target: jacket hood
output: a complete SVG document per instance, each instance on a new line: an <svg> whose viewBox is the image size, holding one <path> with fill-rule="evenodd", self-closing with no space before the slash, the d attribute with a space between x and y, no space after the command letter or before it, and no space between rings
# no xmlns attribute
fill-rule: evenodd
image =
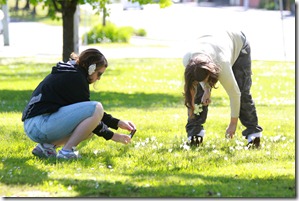
<svg viewBox="0 0 299 201"><path fill-rule="evenodd" d="M75 68L76 62L72 60L65 63L66 62L59 62L52 68L52 72L51 72L52 74L66 72L74 72L74 73L78 72L76 66Z"/></svg>

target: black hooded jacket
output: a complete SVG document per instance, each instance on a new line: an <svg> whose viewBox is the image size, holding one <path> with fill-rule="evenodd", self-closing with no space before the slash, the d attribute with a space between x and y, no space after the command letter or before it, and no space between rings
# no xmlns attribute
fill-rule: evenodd
<svg viewBox="0 0 299 201"><path fill-rule="evenodd" d="M53 113L57 111L61 107L69 105L80 102L90 101L90 93L88 79L87 81L88 74L86 70L76 65L74 61L70 61L66 63L60 62L52 68L52 72L47 76L44 79L37 87L33 92L31 98L29 102L25 108L22 115L22 121L32 117L48 113ZM102 121L109 127L116 129L118 128L117 123L118 125L119 120L104 112L104 115Z"/></svg>

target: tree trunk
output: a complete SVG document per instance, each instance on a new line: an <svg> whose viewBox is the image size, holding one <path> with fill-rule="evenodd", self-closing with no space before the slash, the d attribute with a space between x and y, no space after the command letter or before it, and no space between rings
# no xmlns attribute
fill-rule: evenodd
<svg viewBox="0 0 299 201"><path fill-rule="evenodd" d="M31 14L34 19L36 15L36 6L34 6L32 11Z"/></svg>
<svg viewBox="0 0 299 201"><path fill-rule="evenodd" d="M103 8L103 12L102 25L105 26L106 26L106 18L107 12L106 7Z"/></svg>
<svg viewBox="0 0 299 201"><path fill-rule="evenodd" d="M74 14L76 10L77 3L76 1L72 1L69 3L64 4L66 5L62 5L63 31L63 53L62 58L63 56L63 61L68 61L72 52L74 52Z"/></svg>
<svg viewBox="0 0 299 201"><path fill-rule="evenodd" d="M16 5L15 3L14 11L18 11L19 9L19 0L16 0Z"/></svg>
<svg viewBox="0 0 299 201"><path fill-rule="evenodd" d="M27 0L25 5L23 9L24 10L30 10L30 2L31 1Z"/></svg>

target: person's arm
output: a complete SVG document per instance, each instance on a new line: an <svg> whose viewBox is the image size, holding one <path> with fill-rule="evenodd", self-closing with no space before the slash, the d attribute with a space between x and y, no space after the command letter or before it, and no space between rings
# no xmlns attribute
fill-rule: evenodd
<svg viewBox="0 0 299 201"><path fill-rule="evenodd" d="M226 137L229 138L233 138L233 136L235 133L238 121L238 118L236 117L231 117L230 123L227 128L226 131Z"/></svg>
<svg viewBox="0 0 299 201"><path fill-rule="evenodd" d="M219 81L225 90L229 97L230 101L231 117L235 117L237 118L239 117L240 107L240 101L241 93L239 89L238 85L233 73L231 66L229 62L221 64L223 65L222 70L220 74L219 75Z"/></svg>
<svg viewBox="0 0 299 201"><path fill-rule="evenodd" d="M233 73L232 70L231 66L229 62L222 64L223 67L221 72L219 75L219 81L224 88L228 95L230 100L231 115L231 119L229 124L226 130L226 134L228 134L231 138L235 133L238 121L240 109L240 100L241 94L237 83Z"/></svg>
<svg viewBox="0 0 299 201"><path fill-rule="evenodd" d="M120 120L116 118L115 119L112 115L105 112L104 111L104 115L102 119L102 120L107 126L116 130L117 130L119 126L118 125Z"/></svg>
<svg viewBox="0 0 299 201"><path fill-rule="evenodd" d="M202 81L201 83L200 81L200 84L203 90L204 90L204 95L203 93L202 99L201 101L204 106L206 106L210 104L211 102L210 95L211 97L211 87L206 81Z"/></svg>
<svg viewBox="0 0 299 201"><path fill-rule="evenodd" d="M107 140L112 140L116 142L121 142L119 143L127 144L131 142L131 139L129 135L115 133L109 129L107 125L106 125L102 122L100 122L98 126L93 130L93 133L100 137L102 137L106 139Z"/></svg>

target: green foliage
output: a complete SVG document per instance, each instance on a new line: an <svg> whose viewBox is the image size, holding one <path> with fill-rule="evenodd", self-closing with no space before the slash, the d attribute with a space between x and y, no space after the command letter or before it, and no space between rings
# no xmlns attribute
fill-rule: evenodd
<svg viewBox="0 0 299 201"><path fill-rule="evenodd" d="M144 29L140 29L136 31L131 27L130 26L118 27L114 24L110 22L106 22L108 23L104 26L100 24L97 25L92 28L87 34L87 40L88 44L99 43L127 43L131 40L130 39L134 33L144 36L146 33Z"/></svg>
<svg viewBox="0 0 299 201"><path fill-rule="evenodd" d="M279 9L279 1L274 1L264 0L260 0L259 4L259 8L261 8L269 10L275 10Z"/></svg>
<svg viewBox="0 0 299 201"><path fill-rule="evenodd" d="M137 36L144 36L142 37L146 36L146 30L141 28L142 29L138 29L134 31L134 34Z"/></svg>
<svg viewBox="0 0 299 201"><path fill-rule="evenodd" d="M43 160L33 157L31 151L35 145L24 133L21 114L34 88L49 72L58 59L35 61L19 58L0 58L0 159L0 191L2 197L105 197L122 198L126 197L145 198L165 197L192 198L296 198L295 113L295 62L274 62L254 61L252 65L253 71L252 95L255 100L260 124L264 129L260 150L246 150L246 140L241 137L243 126L239 123L235 139L229 140L224 138L225 129L229 120L229 100L222 86L212 91L212 102L209 108L209 113L205 128L207 132L202 146L190 149L184 145L186 138L185 128L186 120L186 109L183 104L183 69L180 59L110 59L108 68L100 81L98 90L92 90L91 99L101 101L106 111L116 117L126 120L132 120L136 125L138 130L130 145L125 145L105 140L96 136L79 144L78 149L83 158L75 161L61 161L54 159Z"/></svg>

